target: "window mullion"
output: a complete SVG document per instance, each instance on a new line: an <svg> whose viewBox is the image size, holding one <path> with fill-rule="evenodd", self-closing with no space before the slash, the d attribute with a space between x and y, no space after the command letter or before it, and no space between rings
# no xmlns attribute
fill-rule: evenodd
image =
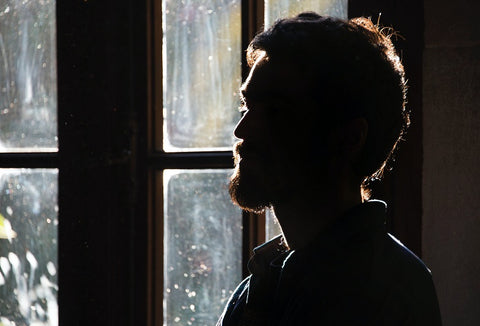
<svg viewBox="0 0 480 326"><path fill-rule="evenodd" d="M3 168L58 168L58 153L46 153L24 152L19 153L0 153L0 167Z"/></svg>
<svg viewBox="0 0 480 326"><path fill-rule="evenodd" d="M185 152L167 153L159 152L150 155L149 163L151 167L158 169L192 169L215 168L233 168L233 155L231 151L223 151L221 152Z"/></svg>

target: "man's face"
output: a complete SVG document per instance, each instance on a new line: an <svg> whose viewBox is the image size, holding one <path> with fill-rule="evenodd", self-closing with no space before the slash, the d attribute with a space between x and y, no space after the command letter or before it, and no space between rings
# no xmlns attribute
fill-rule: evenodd
<svg viewBox="0 0 480 326"><path fill-rule="evenodd" d="M313 111L314 104L308 95L308 82L292 66L271 62L261 56L252 68L248 77L241 89L244 102L244 115L236 127L233 135L240 139L234 146L235 163L235 170L230 183L230 193L234 202L244 209L258 212L265 208L288 199L309 187L311 174L317 169L319 164L318 159L319 146L318 142L319 128L308 113ZM315 142L315 153L312 157L312 146Z"/></svg>

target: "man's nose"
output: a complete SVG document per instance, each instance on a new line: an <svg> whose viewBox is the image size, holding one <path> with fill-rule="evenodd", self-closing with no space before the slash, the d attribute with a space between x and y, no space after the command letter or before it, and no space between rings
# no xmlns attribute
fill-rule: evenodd
<svg viewBox="0 0 480 326"><path fill-rule="evenodd" d="M248 111L244 113L244 114L240 120L237 124L233 132L233 133L236 138L243 139L248 136L251 123L251 118L249 113Z"/></svg>

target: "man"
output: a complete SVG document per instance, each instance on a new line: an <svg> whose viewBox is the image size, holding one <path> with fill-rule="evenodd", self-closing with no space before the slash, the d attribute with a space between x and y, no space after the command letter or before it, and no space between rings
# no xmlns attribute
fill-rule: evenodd
<svg viewBox="0 0 480 326"><path fill-rule="evenodd" d="M336 18L322 17L314 13L303 13L294 18L279 20L271 28L255 37L249 46L247 56L251 71L241 89L244 115L233 133L240 140L234 148L236 165L229 189L233 201L245 210L259 212L268 207L272 208L282 228L282 235L255 249L248 266L252 274L237 287L217 325L441 325L434 286L429 271L417 257L385 231L385 203L369 199L368 180L381 177L384 168L409 124L409 116L406 110L406 85L403 67L388 36L384 34L368 19L360 18L344 21Z"/></svg>

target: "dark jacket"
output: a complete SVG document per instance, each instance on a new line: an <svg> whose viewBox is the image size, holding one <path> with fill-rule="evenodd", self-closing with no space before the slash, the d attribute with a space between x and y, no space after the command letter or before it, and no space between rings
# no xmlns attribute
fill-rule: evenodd
<svg viewBox="0 0 480 326"><path fill-rule="evenodd" d="M230 299L216 326L259 325L265 326L324 325L425 325L434 326L441 325L438 303L430 272L422 261L385 230L385 204L380 201L370 201L352 209L316 238L312 244L303 249L291 251L286 248L280 236L256 248L253 256L249 263L249 269L252 274L239 285Z"/></svg>

